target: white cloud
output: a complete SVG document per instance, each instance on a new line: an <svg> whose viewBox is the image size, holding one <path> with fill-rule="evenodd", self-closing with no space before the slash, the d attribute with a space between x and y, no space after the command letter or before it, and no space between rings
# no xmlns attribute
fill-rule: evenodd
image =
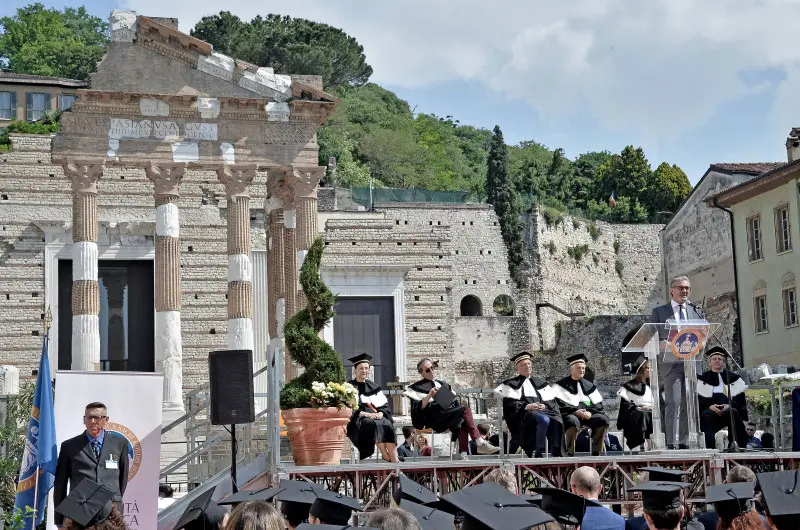
<svg viewBox="0 0 800 530"><path fill-rule="evenodd" d="M272 12L313 19L342 28L364 45L376 82L414 88L461 80L479 81L492 90L525 103L544 116L562 117L585 116L598 121L607 130L636 134L658 142L671 141L709 121L720 104L741 98L765 87L745 85L738 76L741 71L769 67L787 69L787 78L778 89L773 112L776 130L789 132L787 117L800 118L800 107L796 103L800 89L800 47L796 46L796 22L800 7L798 0L604 0L539 1L413 0L392 3L373 0L300 0L289 3L258 4L244 0L230 0L223 5L207 0L177 0L167 4L154 0L129 0L130 7L142 14L179 17L183 30L191 28L203 14L214 14L223 7L245 19Z"/></svg>

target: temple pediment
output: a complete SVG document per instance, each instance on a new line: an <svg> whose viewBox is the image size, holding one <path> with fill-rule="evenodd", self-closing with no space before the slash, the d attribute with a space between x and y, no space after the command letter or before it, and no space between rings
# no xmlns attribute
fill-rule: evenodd
<svg viewBox="0 0 800 530"><path fill-rule="evenodd" d="M131 165L154 162L186 163L212 167L227 164L256 164L260 167L317 166L318 160L317 129L335 109L337 99L315 86L313 76L298 76L302 81L214 52L211 45L179 31L174 27L130 11L113 11L111 17L111 39L106 54L92 77L91 89L78 91L78 100L61 116L62 129L53 141L53 154L62 157L100 157L111 163Z"/></svg>

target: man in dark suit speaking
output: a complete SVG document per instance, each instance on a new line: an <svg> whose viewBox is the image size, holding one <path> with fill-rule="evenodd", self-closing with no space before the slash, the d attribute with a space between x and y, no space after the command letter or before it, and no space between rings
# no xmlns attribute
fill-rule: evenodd
<svg viewBox="0 0 800 530"><path fill-rule="evenodd" d="M662 357L668 336L668 330L663 326L659 326L659 337L661 345L661 353L658 358L658 374L664 389L665 401L665 410L662 416L665 420L666 444L668 449L675 449L677 436L677 447L683 449L688 448L687 442L688 436L688 417L686 405L686 390L684 362L664 362ZM689 320L699 320L703 318L693 304L689 302L690 282L687 276L680 276L673 279L670 284L670 290L671 302L654 308L651 317L650 323L666 323L668 319L683 322ZM698 361L698 373L701 373L701 365Z"/></svg>
<svg viewBox="0 0 800 530"><path fill-rule="evenodd" d="M125 438L105 432L105 427L108 421L107 409L103 403L96 402L86 405L83 419L86 430L77 436L63 442L60 447L54 484L53 497L54 506L58 506L67 497L67 484L72 489L84 479L89 479L111 490L114 494L112 499L120 514L123 515L122 499L126 488L129 468L128 443ZM62 527L64 517L56 511L54 520L57 526Z"/></svg>

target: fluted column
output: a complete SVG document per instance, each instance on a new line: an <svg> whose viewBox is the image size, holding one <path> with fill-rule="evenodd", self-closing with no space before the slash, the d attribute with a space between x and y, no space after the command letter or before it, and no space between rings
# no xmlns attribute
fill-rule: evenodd
<svg viewBox="0 0 800 530"><path fill-rule="evenodd" d="M318 220L317 193L318 185L326 170L324 166L309 168L294 169L296 212L296 231L295 238L297 251L296 262L297 269L301 268L307 253L318 233ZM296 291L296 306L298 310L304 308L307 302L304 294L299 287Z"/></svg>
<svg viewBox="0 0 800 530"><path fill-rule="evenodd" d="M284 221L282 208L276 208L267 212L269 217L268 234L268 295L269 305L268 309L269 321L269 333L271 338L278 337L278 321L277 300L285 298L285 282L283 266L283 233Z"/></svg>
<svg viewBox="0 0 800 530"><path fill-rule="evenodd" d="M52 163L61 165L66 176L70 178L73 197L73 219L72 223L73 241L72 253L73 267L72 302L72 370L95 371L100 370L99 299L97 239L98 235L97 182L103 174L104 164L103 159L54 159Z"/></svg>
<svg viewBox="0 0 800 530"><path fill-rule="evenodd" d="M186 164L149 164L145 169L147 177L154 185L156 228L155 255L155 350L156 370L163 373L164 392L162 405L163 409L183 411L182 358L181 305L182 292L180 266L180 224L178 204L180 183L185 173Z"/></svg>
<svg viewBox="0 0 800 530"><path fill-rule="evenodd" d="M256 166L251 164L230 164L217 169L218 179L225 184L227 204L228 293L228 349L254 350L254 343L252 317L253 313L253 301L252 278L249 193L248 188L256 175Z"/></svg>

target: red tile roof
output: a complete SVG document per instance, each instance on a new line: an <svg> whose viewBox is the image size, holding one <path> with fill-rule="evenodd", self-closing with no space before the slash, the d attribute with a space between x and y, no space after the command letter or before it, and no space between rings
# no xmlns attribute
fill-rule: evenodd
<svg viewBox="0 0 800 530"><path fill-rule="evenodd" d="M719 163L711 164L711 169L728 173L740 173L754 175L760 175L769 171L771 171L785 164L785 162L756 162L752 163Z"/></svg>

